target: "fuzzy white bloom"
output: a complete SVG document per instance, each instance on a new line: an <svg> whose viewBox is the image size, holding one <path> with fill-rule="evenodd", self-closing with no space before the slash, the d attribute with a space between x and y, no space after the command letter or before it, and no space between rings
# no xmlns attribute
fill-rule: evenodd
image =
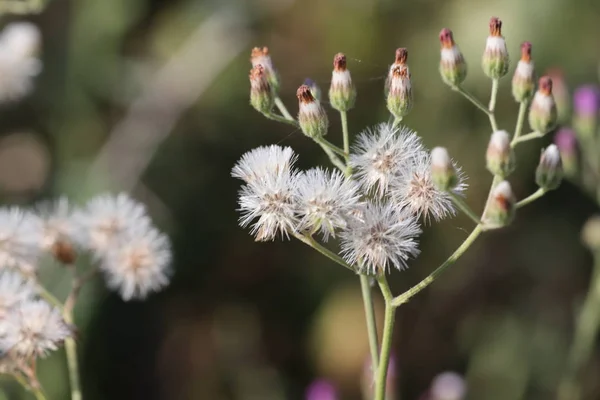
<svg viewBox="0 0 600 400"><path fill-rule="evenodd" d="M391 266L401 271L407 267L406 260L419 254L417 237L422 233L420 227L414 216L396 207L391 202L378 202L374 203L365 203L356 219L349 219L347 228L341 232L341 245L343 258L350 264L357 264L363 273L374 274L387 272Z"/></svg>
<svg viewBox="0 0 600 400"><path fill-rule="evenodd" d="M5 271L0 272L0 319L6 318L7 314L18 305L23 302L32 299L37 292L35 285L32 281L24 279L20 273L13 271Z"/></svg>
<svg viewBox="0 0 600 400"><path fill-rule="evenodd" d="M65 241L73 243L78 233L78 228L73 218L74 213L69 201L66 197L61 197L54 201L42 203L37 206L37 214L41 219L43 226L41 246L45 251L52 251L55 245L60 242Z"/></svg>
<svg viewBox="0 0 600 400"><path fill-rule="evenodd" d="M419 156L414 159L414 164L411 166L402 170L400 179L395 180L395 184L392 192L392 196L394 200L400 207L405 208L418 218L422 217L426 223L432 218L437 221L455 213L455 209L449 194L437 188L432 178L431 167L431 157L429 153L421 152ZM458 167L454 165L457 183L451 190L455 195L462 195L466 187L464 180L464 176Z"/></svg>
<svg viewBox="0 0 600 400"><path fill-rule="evenodd" d="M261 178L252 181L242 187L239 196L240 226L245 227L254 221L251 232L257 241L263 241L274 240L278 233L287 238L289 233L295 230L298 222L297 213L298 205L296 195L298 176L297 172L290 170L285 170L277 174L268 174Z"/></svg>
<svg viewBox="0 0 600 400"><path fill-rule="evenodd" d="M345 177L340 171L329 172L320 168L313 168L301 174L297 183L298 207L298 213L301 219L297 230L313 232L321 231L325 242L331 234L334 238L336 229L345 228L348 216L357 206L360 200L359 185L354 181Z"/></svg>
<svg viewBox="0 0 600 400"><path fill-rule="evenodd" d="M405 127L394 127L390 124L382 123L361 133L350 157L350 164L355 172L355 177L366 191L373 190L378 197L382 197L387 193L392 182L398 178L402 171L412 164L414 159L423 149L421 140L416 133Z"/></svg>
<svg viewBox="0 0 600 400"><path fill-rule="evenodd" d="M145 299L149 293L158 291L168 285L171 272L171 250L169 238L152 227L140 227L128 231L121 245L114 248L109 252L101 264L101 268L107 279L107 285L111 288L119 291L122 298L126 301L133 299Z"/></svg>
<svg viewBox="0 0 600 400"><path fill-rule="evenodd" d="M275 145L269 146L262 146L245 153L232 169L231 175L248 183L261 178L269 174L278 174L286 171L290 171L297 159L297 156L290 147L283 147Z"/></svg>
<svg viewBox="0 0 600 400"><path fill-rule="evenodd" d="M44 301L40 300L34 300L22 303L11 312L0 323L0 329L2 336L0 343L0 349L5 352L9 352L17 358L30 359L36 357L44 357L50 351L56 350L61 343L72 334L72 330L62 318L58 309L54 308Z"/></svg>
<svg viewBox="0 0 600 400"><path fill-rule="evenodd" d="M82 247L89 249L98 257L102 258L116 246L123 244L129 230L143 230L151 226L151 222L148 216L144 205L130 198L127 194L122 193L115 196L108 194L99 195L90 200L83 209L73 214L73 219L78 227L77 240Z"/></svg>
<svg viewBox="0 0 600 400"><path fill-rule="evenodd" d="M35 269L38 258L40 254L40 245L42 234L42 224L39 218L31 213L23 211L16 207L0 209L0 268L5 267L17 268L26 273L30 273Z"/></svg>
<svg viewBox="0 0 600 400"><path fill-rule="evenodd" d="M463 377L453 372L445 372L436 376L432 382L431 387L431 396L432 400L460 400L464 399L467 391L466 384Z"/></svg>
<svg viewBox="0 0 600 400"><path fill-rule="evenodd" d="M0 101L7 101L18 100L31 92L33 88L33 78L39 74L42 69L42 65L40 61L36 56L37 51L40 46L40 33L37 27L30 23L19 22L7 25L0 34Z"/></svg>

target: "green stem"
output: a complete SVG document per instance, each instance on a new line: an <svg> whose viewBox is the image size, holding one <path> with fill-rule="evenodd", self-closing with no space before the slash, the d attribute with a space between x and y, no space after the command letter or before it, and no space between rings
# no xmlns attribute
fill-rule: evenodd
<svg viewBox="0 0 600 400"><path fill-rule="evenodd" d="M369 282L369 277L363 274L360 274L360 281L363 300L366 318L369 343L372 365L372 369L374 372L378 368L379 362L379 351L377 330L376 325L376 321L372 296L371 286Z"/></svg>
<svg viewBox="0 0 600 400"><path fill-rule="evenodd" d="M489 117L490 113L487 107L480 101L476 98L469 92L461 86L452 86L452 90L456 91L462 95L473 104L487 115L488 115Z"/></svg>
<svg viewBox="0 0 600 400"><path fill-rule="evenodd" d="M499 84L499 79L493 79L492 83L492 87L489 105L488 109L489 113L488 114L491 126L494 132L498 131L498 127L495 116L495 109L496 103Z"/></svg>
<svg viewBox="0 0 600 400"><path fill-rule="evenodd" d="M399 126L403 119L403 117L395 117L394 120L392 127L395 128Z"/></svg>
<svg viewBox="0 0 600 400"><path fill-rule="evenodd" d="M392 303L390 298L388 298L385 303L385 310L383 334L382 340L379 366L376 372L377 375L375 385L375 400L385 400L387 383L387 376L391 352L391 346L392 342L396 308ZM387 297L386 293L391 294L384 274L377 278L382 292Z"/></svg>
<svg viewBox="0 0 600 400"><path fill-rule="evenodd" d="M479 217L466 203L461 197L450 191L448 193L452 200L455 205L473 221L477 224L482 224L482 223Z"/></svg>
<svg viewBox="0 0 600 400"><path fill-rule="evenodd" d="M264 114L263 114L266 118L279 122L291 125L297 128L299 127L299 125L297 121L293 119L289 119L281 116L274 113L266 113Z"/></svg>
<svg viewBox="0 0 600 400"><path fill-rule="evenodd" d="M315 142L320 145L323 150L328 156L333 165L334 165L343 172L346 171L346 166L338 157L328 146L326 143L324 143L322 139L314 138Z"/></svg>
<svg viewBox="0 0 600 400"><path fill-rule="evenodd" d="M516 203L516 208L520 208L531 203L540 198L548 192L540 187L538 190L529 196Z"/></svg>
<svg viewBox="0 0 600 400"><path fill-rule="evenodd" d="M46 301L56 307L62 310L63 306L63 304L50 292L42 285L38 283L37 287L39 295Z"/></svg>
<svg viewBox="0 0 600 400"><path fill-rule="evenodd" d="M568 355L565 373L560 382L558 392L558 400L579 400L581 397L581 390L580 375L585 365L589 360L592 353L600 325L600 253L594 253L594 269L591 283L576 323L574 339Z"/></svg>
<svg viewBox="0 0 600 400"><path fill-rule="evenodd" d="M345 151L334 144L330 142L324 138L320 138L319 141L323 143L323 145L327 146L332 151L345 159L348 157L348 153L345 152Z"/></svg>
<svg viewBox="0 0 600 400"><path fill-rule="evenodd" d="M520 143L534 139L540 138L544 136L545 135L539 132L531 132L529 133L521 136L517 138L511 142L511 146L514 148L518 143Z"/></svg>
<svg viewBox="0 0 600 400"><path fill-rule="evenodd" d="M304 243L316 250L323 255L338 264L354 272L355 272L355 268L347 263L339 256L323 246L319 243L311 236L304 235L300 234L294 234L295 237Z"/></svg>
<svg viewBox="0 0 600 400"><path fill-rule="evenodd" d="M528 101L524 101L520 103L517 121L516 124L515 130L512 141L511 142L511 147L514 147L517 142L518 144L518 140L522 132L523 127L526 114L527 111Z"/></svg>
<svg viewBox="0 0 600 400"><path fill-rule="evenodd" d="M347 112L345 111L340 111L341 120L343 136L343 150L346 155L346 162L350 152L349 132L348 129Z"/></svg>
<svg viewBox="0 0 600 400"><path fill-rule="evenodd" d="M294 117L290 114L282 100L278 97L280 96L275 95L274 100L274 102L276 106L282 115L288 120L294 120Z"/></svg>
<svg viewBox="0 0 600 400"><path fill-rule="evenodd" d="M457 248L453 254L436 269L420 282L402 294L396 297L392 300L391 304L396 307L408 302L408 300L424 289L432 283L449 267L455 263L457 259L463 255L481 233L483 229L483 225L477 225L474 229L461 245Z"/></svg>

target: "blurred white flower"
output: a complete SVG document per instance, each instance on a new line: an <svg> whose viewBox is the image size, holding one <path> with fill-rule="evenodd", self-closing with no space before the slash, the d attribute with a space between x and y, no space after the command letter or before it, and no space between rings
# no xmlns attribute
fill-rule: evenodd
<svg viewBox="0 0 600 400"><path fill-rule="evenodd" d="M431 217L438 221L450 215L455 215L455 209L449 194L436 188L431 172L431 157L429 153L423 151L414 160L414 164L402 170L400 178L394 181L394 186L392 189L392 196L394 200L401 208L405 208L418 218L423 217L425 222L429 221ZM457 183L451 190L455 195L462 195L466 187L464 180L464 176L458 167L454 166L456 175Z"/></svg>
<svg viewBox="0 0 600 400"><path fill-rule="evenodd" d="M75 255L75 250L73 245L77 242L77 237L80 233L73 217L74 212L66 197L61 197L57 200L42 203L37 206L37 214L40 218L43 224L41 245L42 249L54 255L57 259L65 264L70 264L74 262Z"/></svg>
<svg viewBox="0 0 600 400"><path fill-rule="evenodd" d="M402 171L413 162L413 158L417 156L423 149L420 138L416 133L405 127L394 127L390 124L382 123L361 133L350 157L350 165L354 168L355 176L365 190L370 191L374 189L376 196L381 197L387 193L389 187Z"/></svg>
<svg viewBox="0 0 600 400"><path fill-rule="evenodd" d="M431 396L432 400L463 400L466 394L466 384L463 377L453 372L445 372L436 376L432 382L431 387Z"/></svg>
<svg viewBox="0 0 600 400"><path fill-rule="evenodd" d="M168 285L171 268L171 247L167 236L152 227L142 227L127 232L127 239L119 246L112 249L101 264L101 269L106 275L108 287L119 291L122 298L127 301L133 299L144 299L151 292L156 292Z"/></svg>
<svg viewBox="0 0 600 400"><path fill-rule="evenodd" d="M298 229L314 233L320 230L326 242L330 234L335 238L335 229L346 228L346 220L348 216L357 206L360 200L359 186L355 181L346 178L341 172L336 170L332 172L319 168L314 168L302 173L297 181L298 213L301 218Z"/></svg>
<svg viewBox="0 0 600 400"><path fill-rule="evenodd" d="M15 271L9 271L5 270L0 273L0 319L6 318L7 314L18 305L24 301L31 300L36 293L36 289L34 283L29 280L25 280L21 274Z"/></svg>
<svg viewBox="0 0 600 400"><path fill-rule="evenodd" d="M0 268L5 267L10 267L17 268L26 273L31 273L36 267L36 263L40 254L40 245L42 234L42 225L40 219L32 213L26 212L16 207L0 209Z"/></svg>
<svg viewBox="0 0 600 400"><path fill-rule="evenodd" d="M340 233L342 253L345 260L352 265L357 264L363 273L374 274L387 272L390 266L403 271L407 266L406 261L411 257L417 256L419 252L417 238L421 232L420 226L414 216L396 207L391 202L378 202L374 203L366 203L357 218L349 219L347 228Z"/></svg>
<svg viewBox="0 0 600 400"><path fill-rule="evenodd" d="M261 178L269 174L277 174L291 170L297 158L297 156L290 147L283 147L275 145L259 147L245 153L232 169L231 175L248 183Z"/></svg>
<svg viewBox="0 0 600 400"><path fill-rule="evenodd" d="M2 335L0 341L0 350L7 352L17 358L30 359L36 357L44 357L49 351L56 350L63 341L72 334L70 327L65 323L58 309L51 306L43 300L34 300L21 303L0 322L0 331Z"/></svg>
<svg viewBox="0 0 600 400"><path fill-rule="evenodd" d="M0 34L0 101L12 101L17 100L25 96L31 92L33 88L33 79L42 71L42 63L37 57L37 53L39 49L41 40L41 35L38 28L33 24L26 22L15 22L7 25Z"/></svg>

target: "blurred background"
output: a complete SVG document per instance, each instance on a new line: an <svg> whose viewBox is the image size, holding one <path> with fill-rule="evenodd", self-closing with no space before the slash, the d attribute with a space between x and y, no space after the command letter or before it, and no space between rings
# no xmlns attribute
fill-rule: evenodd
<svg viewBox="0 0 600 400"><path fill-rule="evenodd" d="M309 76L327 93L334 53L344 52L358 90L357 106L349 114L351 135L389 118L383 95L384 79L397 47L408 47L416 105L404 122L421 134L427 147L446 146L469 176L468 204L481 212L491 180L483 158L491 130L486 116L443 84L438 73L440 28L450 27L470 66L466 87L486 103L492 83L481 72L480 62L491 16L500 16L512 60L517 60L521 41L531 41L538 75L554 67L562 70L569 88L597 80L600 55L600 3L588 0L225 0L49 0L40 14L27 16L4 14L1 22L32 20L41 29L43 69L30 96L0 107L0 192L5 204L27 204L64 194L78 201L105 190L126 190L147 204L154 219L172 237L176 272L169 288L144 302L124 302L99 282L86 288L76 310L85 399L165 399L256 400L303 399L310 383L323 378L337 388L340 399L360 399L368 347L358 278L296 241L258 243L237 224L236 199L239 182L230 177L231 167L243 153L257 146L275 143L292 147L300 156L300 168L328 164L320 149L295 129L266 119L249 106L249 55L253 46L268 46L283 83L281 96L292 113L297 113L296 88ZM552 399L572 334L574 315L588 287L592 259L579 240L581 226L598 208L575 186L567 182L533 205L522 209L511 227L484 235L445 276L398 310L393 349L396 362L393 383L398 399L421 399L436 374L453 370L466 378L470 400ZM473 226L468 218L460 216L426 228L421 243L422 255L407 271L391 274L392 289L397 295L427 275L459 245ZM551 136L518 147L519 170L510 179L518 199L536 190L533 176L541 148L551 142ZM40 378L51 399L67 398L66 365L61 351L40 363ZM497 111L500 127L512 132L518 108L510 93L510 75L501 80ZM586 399L600 399L600 354L596 354L586 373ZM44 273L51 288L60 295L69 286L61 269ZM330 141L342 143L338 114L331 112ZM4 381L6 399L26 398L15 383ZM377 312L383 316L381 299L376 297Z"/></svg>

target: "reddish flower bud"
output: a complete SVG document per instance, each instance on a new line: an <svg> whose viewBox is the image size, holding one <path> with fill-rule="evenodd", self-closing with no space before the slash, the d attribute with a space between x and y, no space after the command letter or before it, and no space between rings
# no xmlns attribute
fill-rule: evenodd
<svg viewBox="0 0 600 400"><path fill-rule="evenodd" d="M521 46L521 58L518 63L512 81L512 90L513 96L517 102L523 102L529 100L532 96L535 90L534 73L534 64L531 58L531 53L532 47L530 42L524 42Z"/></svg>
<svg viewBox="0 0 600 400"><path fill-rule="evenodd" d="M557 123L557 113L556 104L552 92L552 81L550 77L545 76L540 78L539 83L539 87L533 98L529 112L529 124L532 130L544 134L554 129Z"/></svg>
<svg viewBox="0 0 600 400"><path fill-rule="evenodd" d="M490 20L490 34L487 39L482 61L482 66L485 74L492 79L498 79L504 76L508 72L509 66L509 56L505 40L501 32L502 24L501 20L493 16Z"/></svg>
<svg viewBox="0 0 600 400"><path fill-rule="evenodd" d="M440 33L439 37L441 44L441 56L439 70L444 82L451 86L456 86L463 82L466 77L467 71L467 65L461 52L457 45L455 44L452 31L445 27Z"/></svg>
<svg viewBox="0 0 600 400"><path fill-rule="evenodd" d="M314 98L309 87L304 84L297 89L297 97L299 101L299 110L298 119L302 132L306 135L312 138L319 138L327 134L328 124L328 118L326 113L319 101Z"/></svg>
<svg viewBox="0 0 600 400"><path fill-rule="evenodd" d="M330 103L333 108L339 111L347 111L353 107L356 99L356 90L352 82L350 73L347 69L346 64L346 56L339 52L334 58L333 66L334 66L329 94Z"/></svg>

